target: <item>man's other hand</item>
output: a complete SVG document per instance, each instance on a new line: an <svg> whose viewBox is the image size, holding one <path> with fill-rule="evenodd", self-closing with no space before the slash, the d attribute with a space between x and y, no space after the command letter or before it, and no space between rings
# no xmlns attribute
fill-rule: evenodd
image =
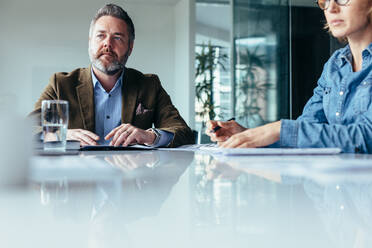
<svg viewBox="0 0 372 248"><path fill-rule="evenodd" d="M152 145L155 140L156 136L152 131L149 131L141 129L131 125L132 124L122 124L111 131L104 139L108 140L112 138L110 145L117 146L127 146L131 144L141 144Z"/></svg>
<svg viewBox="0 0 372 248"><path fill-rule="evenodd" d="M94 133L87 130L81 129L68 129L67 132L67 140L76 140L80 141L80 145L82 146L89 145L97 145L97 141L101 138L99 136Z"/></svg>

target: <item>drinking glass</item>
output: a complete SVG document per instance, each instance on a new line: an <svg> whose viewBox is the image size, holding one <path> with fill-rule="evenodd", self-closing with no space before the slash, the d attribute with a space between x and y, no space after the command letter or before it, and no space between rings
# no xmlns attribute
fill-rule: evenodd
<svg viewBox="0 0 372 248"><path fill-rule="evenodd" d="M68 122L69 110L69 106L67 101L61 100L42 100L42 112L41 119L43 130L44 150L62 151L66 151L66 137Z"/></svg>

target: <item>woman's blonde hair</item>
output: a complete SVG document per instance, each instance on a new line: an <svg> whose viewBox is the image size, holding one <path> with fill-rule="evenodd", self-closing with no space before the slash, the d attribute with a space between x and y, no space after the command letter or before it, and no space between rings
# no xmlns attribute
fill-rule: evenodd
<svg viewBox="0 0 372 248"><path fill-rule="evenodd" d="M371 22L372 20L372 6L371 6L369 11L367 15L368 19L368 22ZM339 40L339 41L343 43L347 43L347 39L346 37L342 37L337 39ZM324 29L327 30L328 33L332 33L331 32L329 28L329 24L326 22L324 26ZM372 0L368 0L371 4Z"/></svg>

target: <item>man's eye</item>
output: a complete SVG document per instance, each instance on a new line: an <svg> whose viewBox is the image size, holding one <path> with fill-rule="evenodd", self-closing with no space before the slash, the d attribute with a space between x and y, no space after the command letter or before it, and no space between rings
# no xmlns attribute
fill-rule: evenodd
<svg viewBox="0 0 372 248"><path fill-rule="evenodd" d="M95 37L99 38L103 38L105 36L103 34L99 34Z"/></svg>
<svg viewBox="0 0 372 248"><path fill-rule="evenodd" d="M121 41L123 39L120 37L114 37L115 40Z"/></svg>

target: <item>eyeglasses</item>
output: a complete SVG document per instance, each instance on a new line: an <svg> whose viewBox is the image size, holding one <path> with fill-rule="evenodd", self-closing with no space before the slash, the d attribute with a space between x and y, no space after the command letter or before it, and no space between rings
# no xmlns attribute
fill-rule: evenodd
<svg viewBox="0 0 372 248"><path fill-rule="evenodd" d="M325 10L330 6L330 4L331 0L316 0L316 2L318 5L320 9ZM336 4L340 6L344 6L348 4L350 0L334 0Z"/></svg>

